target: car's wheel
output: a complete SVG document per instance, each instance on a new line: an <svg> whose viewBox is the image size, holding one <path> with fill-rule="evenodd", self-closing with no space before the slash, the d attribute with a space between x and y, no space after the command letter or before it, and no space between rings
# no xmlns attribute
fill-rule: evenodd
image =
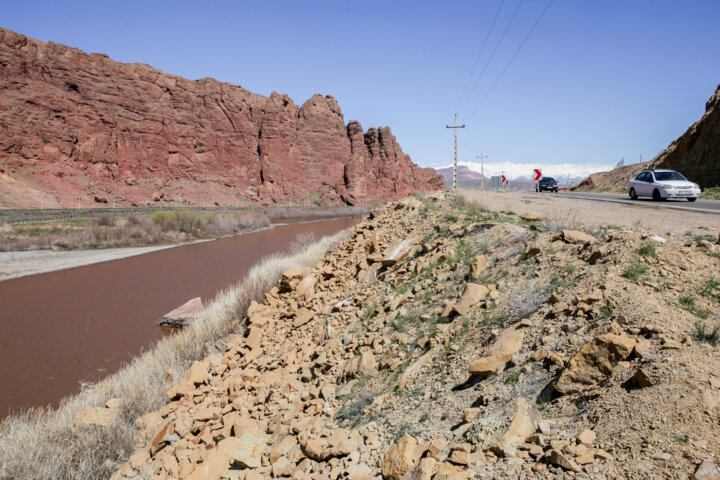
<svg viewBox="0 0 720 480"><path fill-rule="evenodd" d="M690 197L686 199L690 202L695 202L697 199L697 197Z"/></svg>
<svg viewBox="0 0 720 480"><path fill-rule="evenodd" d="M662 200L662 198L658 189L654 189L652 194L652 198L654 201L658 201Z"/></svg>
<svg viewBox="0 0 720 480"><path fill-rule="evenodd" d="M629 191L629 196L631 200L637 200L638 197L634 188L631 188Z"/></svg>

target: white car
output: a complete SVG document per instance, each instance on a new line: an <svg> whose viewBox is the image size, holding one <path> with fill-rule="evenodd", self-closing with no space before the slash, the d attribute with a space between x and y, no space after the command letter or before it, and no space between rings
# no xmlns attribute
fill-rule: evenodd
<svg viewBox="0 0 720 480"><path fill-rule="evenodd" d="M635 178L629 181L628 188L628 194L633 201L642 196L652 197L656 201L660 200L685 198L690 202L694 202L700 196L701 192L699 185L691 182L678 172L670 170L644 170L638 174Z"/></svg>

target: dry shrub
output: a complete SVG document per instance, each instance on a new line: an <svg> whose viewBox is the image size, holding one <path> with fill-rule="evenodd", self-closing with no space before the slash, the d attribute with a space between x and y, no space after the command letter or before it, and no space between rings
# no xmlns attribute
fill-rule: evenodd
<svg viewBox="0 0 720 480"><path fill-rule="evenodd" d="M298 253L317 241L317 238L314 232L302 232L297 235L291 243L290 247L290 251L294 253Z"/></svg>
<svg viewBox="0 0 720 480"><path fill-rule="evenodd" d="M109 227L115 226L116 222L115 216L105 213L93 219L93 224L101 226L111 226Z"/></svg>
<svg viewBox="0 0 720 480"><path fill-rule="evenodd" d="M132 453L138 428L135 423L137 418L158 408L167 403L166 390L182 378L191 363L203 357L203 347L208 342L217 342L227 335L244 330L245 325L239 322L251 300L258 300L277 282L283 271L292 268L301 269L314 264L335 244L348 236L350 229L325 238L292 255L276 255L265 258L250 270L244 280L219 293L195 323L178 333L160 340L152 350L137 357L129 364L82 393L65 398L57 410L39 408L5 418L0 425L0 479L68 480L107 479ZM111 427L88 426L82 427L73 424L76 414L86 408L101 406L110 398L123 398L124 404L121 412Z"/></svg>

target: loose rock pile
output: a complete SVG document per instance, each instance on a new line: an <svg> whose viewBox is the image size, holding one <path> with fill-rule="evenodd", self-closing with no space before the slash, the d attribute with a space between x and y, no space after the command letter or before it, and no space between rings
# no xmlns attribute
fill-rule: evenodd
<svg viewBox="0 0 720 480"><path fill-rule="evenodd" d="M359 225L353 236L311 269L287 271L261 304L253 303L247 313L245 334L225 340L226 350L194 363L182 380L168 391L168 405L141 418L137 451L113 478L249 479L270 478L321 479L353 478L422 479L514 478L529 477L627 478L674 477L717 478L720 388L720 349L692 334L695 323L711 326L720 313L719 260L692 245L669 241L653 244L655 256L637 253L649 236L634 232L613 232L601 238L580 231L542 232L542 221L474 209L436 194L420 200L412 198L389 204L372 219ZM646 265L641 276L625 273L632 265ZM699 292L690 303L687 292Z"/></svg>

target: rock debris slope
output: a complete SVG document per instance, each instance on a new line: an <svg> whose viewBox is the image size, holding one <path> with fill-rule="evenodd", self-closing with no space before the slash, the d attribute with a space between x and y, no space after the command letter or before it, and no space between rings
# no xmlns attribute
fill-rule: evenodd
<svg viewBox="0 0 720 480"><path fill-rule="evenodd" d="M263 304L253 304L248 310L245 335L224 340L229 347L193 364L183 379L168 391L168 405L141 418L137 450L113 478L247 479L272 478L317 479L367 479L570 478L718 478L720 385L718 331L720 304L720 247L705 238L669 239L634 231L549 231L538 215L499 214L467 205L461 199L434 193L421 200L411 197L388 205L313 268L287 271Z"/></svg>
<svg viewBox="0 0 720 480"><path fill-rule="evenodd" d="M330 96L315 95L298 108L288 96L274 93L269 98L249 92L239 86L207 78L194 81L162 72L144 64L121 64L102 54L86 54L79 50L50 42L46 43L0 28L0 207L39 207L43 192L45 206L75 206L79 196L83 205L112 202L113 196L123 204L167 203L184 202L225 206L292 201L357 204L405 196L416 190L443 189L443 182L433 169L418 168L401 149L388 126L366 131L355 120L346 125L338 103Z"/></svg>

